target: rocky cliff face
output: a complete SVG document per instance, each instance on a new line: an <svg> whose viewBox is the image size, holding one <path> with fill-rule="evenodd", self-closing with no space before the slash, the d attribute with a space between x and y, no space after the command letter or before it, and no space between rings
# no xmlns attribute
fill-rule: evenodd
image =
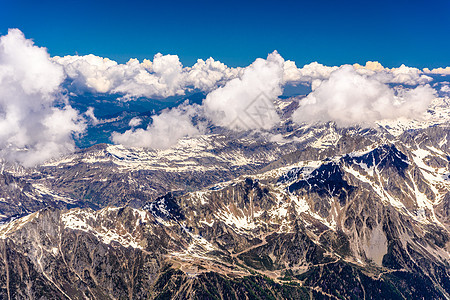
<svg viewBox="0 0 450 300"><path fill-rule="evenodd" d="M332 124L293 128L286 122L278 131L291 138L291 142L277 142L263 136L236 135L231 138L220 134L187 139L174 148L164 151L129 149L118 146L99 145L32 170L13 171L6 169L1 174L0 211L3 222L0 228L0 299L7 299L256 299L450 299L450 130L447 124L405 130L400 135L390 126L377 129L338 128Z"/></svg>

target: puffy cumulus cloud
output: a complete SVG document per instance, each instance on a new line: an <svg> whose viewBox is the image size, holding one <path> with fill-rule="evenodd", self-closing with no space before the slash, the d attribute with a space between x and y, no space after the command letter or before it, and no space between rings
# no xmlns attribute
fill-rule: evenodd
<svg viewBox="0 0 450 300"><path fill-rule="evenodd" d="M360 65L357 63L353 65L355 69L364 69L372 71L383 71L386 69L377 61L367 61L365 65L365 66Z"/></svg>
<svg viewBox="0 0 450 300"><path fill-rule="evenodd" d="M425 68L423 69L424 73L431 74L435 74L445 76L450 75L450 67L444 67L446 68L438 67L440 68L435 68L430 70L429 68Z"/></svg>
<svg viewBox="0 0 450 300"><path fill-rule="evenodd" d="M186 102L175 108L164 110L161 114L154 116L151 124L145 129L135 127L141 125L141 119L132 119L129 124L131 129L123 133L114 132L111 138L114 143L127 146L146 147L157 149L164 149L173 145L180 139L187 136L194 136L206 132L206 127L200 121L195 124L192 120L205 117L217 125L239 130L256 129L267 129L280 121L272 101L282 94L283 72L283 59L277 52L273 52L265 59L258 59L249 66L243 69L230 69L221 63L210 59L205 61L199 60L193 67L186 70L188 77L186 81L199 88L206 89L211 89L219 82L226 80L231 77L236 77L227 81L225 85L217 88L208 94L202 105L190 105Z"/></svg>
<svg viewBox="0 0 450 300"><path fill-rule="evenodd" d="M272 101L282 94L283 74L283 69L284 59L275 51L268 55L267 59L257 59L249 66L244 69L240 77L230 80L222 87L220 87L208 94L203 104L205 108L206 114L216 125L223 126L234 129L269 129L279 121L279 117L276 112Z"/></svg>
<svg viewBox="0 0 450 300"><path fill-rule="evenodd" d="M132 127L136 127L140 125L141 125L142 121L142 119L137 117L132 118L129 122L129 126Z"/></svg>
<svg viewBox="0 0 450 300"><path fill-rule="evenodd" d="M408 85L415 85L424 84L432 81L432 78L424 74L421 70L403 65L397 68L386 68L376 61L369 61L363 66L355 63L353 66L360 74L375 76L379 82ZM316 62L311 63L306 65L301 68L297 68L294 61L285 61L284 66L284 74L285 82L296 82L310 84L312 89L313 90L319 86L323 80L326 80L330 77L331 73L342 67L334 66L326 66Z"/></svg>
<svg viewBox="0 0 450 300"><path fill-rule="evenodd" d="M164 98L176 95L184 95L186 88L193 88L208 92L239 74L240 68L229 68L224 64L211 58L204 61L200 59L191 67L183 67L177 55L163 55L159 53L154 56L153 61L145 59L141 63L136 59L131 59L125 64L120 64L107 58L98 57L94 55L54 57L53 60L63 66L72 86L80 91L87 90L100 93L117 93L124 94L126 98L137 97L155 97Z"/></svg>
<svg viewBox="0 0 450 300"><path fill-rule="evenodd" d="M19 29L10 29L7 35L0 37L0 154L2 158L11 161L16 161L26 166L30 166L48 159L54 156L74 150L75 146L71 134L84 132L85 125L78 112L65 103L64 99L60 94L60 85L64 79L64 73L62 68L51 61L46 49L35 46L31 40L27 40Z"/></svg>
<svg viewBox="0 0 450 300"><path fill-rule="evenodd" d="M450 85L446 84L443 84L442 86L441 84L440 91L443 93L450 94Z"/></svg>
<svg viewBox="0 0 450 300"><path fill-rule="evenodd" d="M183 67L177 55L163 55L159 53L154 56L154 59L150 70L152 70L154 75L159 79L159 81L166 85L168 89L174 91L175 94L182 94L183 92L180 87L182 84L182 71Z"/></svg>
<svg viewBox="0 0 450 300"><path fill-rule="evenodd" d="M192 118L198 114L199 107L196 105L189 105L185 103L177 107L164 110L159 115L152 117L152 123L145 129L139 128L137 129L133 128L123 133L114 132L112 135L112 141L117 144L134 147L147 147L155 149L165 149L177 143L178 140L187 136L194 136L202 133L205 129L200 125L193 125ZM140 122L140 120L133 120L130 121L130 126L137 126Z"/></svg>
<svg viewBox="0 0 450 300"><path fill-rule="evenodd" d="M122 71L116 79L117 84L112 90L113 93L121 93L131 97L167 97L175 95L180 95L184 94L182 66L177 55L163 55L159 53L154 56L154 59L151 65L147 62L141 63L136 59L132 59L124 65L118 65L117 69Z"/></svg>
<svg viewBox="0 0 450 300"><path fill-rule="evenodd" d="M71 85L80 90L90 90L94 92L105 93L121 93L129 97L167 97L185 93L181 87L182 67L177 55L168 55L164 56L160 54L155 55L153 62L145 60L141 63L136 59L131 59L125 64L120 64L107 58L103 58L91 54L84 56L74 56L54 57L53 60L64 67L64 70L71 81Z"/></svg>
<svg viewBox="0 0 450 300"><path fill-rule="evenodd" d="M386 68L382 66L380 62L374 61L368 61L364 67L358 64L353 65L357 72L361 74L369 75L375 77L378 81L386 83L400 84L407 85L416 85L429 83L432 79L430 76L424 75L422 71L416 68L408 67L403 64L397 68Z"/></svg>
<svg viewBox="0 0 450 300"><path fill-rule="evenodd" d="M184 104L180 107L165 111L153 118L153 122L145 129L137 128L141 123L141 119L132 119L128 125L132 128L124 133L113 133L112 140L116 143L132 146L156 148L168 148L182 137L195 135L205 132L205 128L194 124L192 120L199 116L210 120L213 124L237 130L270 129L280 121L272 101L282 94L282 89L285 84L291 82L310 83L313 91L301 101L299 109L293 114L293 120L298 123L335 121L340 126L360 125L373 126L377 121L402 117L418 117L424 112L435 95L435 91L427 83L431 78L424 75L422 71L402 65L398 68L385 68L378 62L368 62L363 66L357 64L334 67L325 66L316 62L297 68L294 61L286 61L275 51L265 59L256 59L249 67L232 69L211 58L205 61L199 60L191 68L182 68L177 59L171 58L166 61L166 67L155 70L155 62L145 61L145 69L150 73L167 71L167 82L172 82L173 86L185 87L190 86L206 91L211 90L201 106ZM418 85L414 88L406 88L401 85Z"/></svg>
<svg viewBox="0 0 450 300"><path fill-rule="evenodd" d="M295 62L293 61L288 60L284 62L283 67L283 77L285 82L297 82L301 81L302 77L301 74L300 69L298 69Z"/></svg>
<svg viewBox="0 0 450 300"><path fill-rule="evenodd" d="M301 101L298 109L294 112L292 119L298 123L309 123L333 121L340 126L348 126L357 124L367 126L373 126L376 121L386 119L394 119L400 117L419 117L427 108L429 104L434 97L435 92L429 85L419 86L413 89L399 89L396 91L381 81L376 77L361 74L352 66L346 65L330 74L330 78L326 80L303 100Z"/></svg>
<svg viewBox="0 0 450 300"><path fill-rule="evenodd" d="M311 83L317 80L324 80L329 78L330 74L339 68L335 66L331 67L323 65L317 62L313 62L304 66L301 68L297 68L295 62L289 60L284 62L284 82L294 82Z"/></svg>
<svg viewBox="0 0 450 300"><path fill-rule="evenodd" d="M185 79L186 81L185 86L191 86L195 88L203 91L208 92L218 87L218 85L223 84L229 80L235 78L239 76L243 70L242 68L230 68L224 64L219 61L215 61L213 58L209 58L205 61L200 59L191 67L185 69L186 78Z"/></svg>
<svg viewBox="0 0 450 300"><path fill-rule="evenodd" d="M410 85L426 84L433 80L432 78L423 74L420 70L416 68L408 67L402 64L399 68L394 68L388 69L392 75L394 77L386 82L390 83L394 83Z"/></svg>
<svg viewBox="0 0 450 300"><path fill-rule="evenodd" d="M183 67L177 55L163 55L159 53L154 56L152 61L145 59L141 62L136 59L130 59L126 64L119 64L112 60L93 55L77 56L53 57L54 61L62 65L72 86L80 91L87 90L102 93L121 93L127 98L143 97L154 98L164 98L176 95L183 95L186 90L193 89L209 92L224 85L229 81L236 78L241 78L246 68L231 68L222 63L211 58L204 60L200 59L191 67ZM353 64L358 73L377 77L379 81L386 83L409 85L416 85L428 83L433 79L424 73L444 74L448 69L424 69L425 73L421 70L403 65L397 68L385 68L377 61L368 61L365 65ZM332 72L341 67L335 66L325 66L315 61L300 68L297 67L294 61L287 60L283 62L283 68L282 84L295 83L310 85L313 90L319 86L323 80L327 80Z"/></svg>
<svg viewBox="0 0 450 300"><path fill-rule="evenodd" d="M112 76L110 74L113 67L117 66L117 63L107 58L102 58L91 54L84 56L72 56L58 57L58 56L51 58L56 62L64 66L64 70L69 78L72 80L71 84L75 87L81 89L88 88L101 93L105 93L111 90L113 85Z"/></svg>

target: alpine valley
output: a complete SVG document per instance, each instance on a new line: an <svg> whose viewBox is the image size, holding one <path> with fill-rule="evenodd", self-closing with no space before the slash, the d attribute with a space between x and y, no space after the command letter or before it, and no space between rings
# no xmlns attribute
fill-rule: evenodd
<svg viewBox="0 0 450 300"><path fill-rule="evenodd" d="M450 299L450 101L448 97L435 98L423 118L380 122L372 128L338 126L334 123L296 125L289 119L303 97L276 100L275 105L281 122L269 131L233 131L214 126L209 134L183 138L174 146L165 150L126 147L118 145L98 144L32 168L3 163L0 176L0 299Z"/></svg>

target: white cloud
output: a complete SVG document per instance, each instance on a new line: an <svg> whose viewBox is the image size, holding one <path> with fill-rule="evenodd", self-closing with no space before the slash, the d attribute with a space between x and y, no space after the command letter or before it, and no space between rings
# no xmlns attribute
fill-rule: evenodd
<svg viewBox="0 0 450 300"><path fill-rule="evenodd" d="M423 69L424 73L431 74L435 74L445 76L450 75L450 67L446 67L444 68L441 67L433 69L425 68Z"/></svg>
<svg viewBox="0 0 450 300"><path fill-rule="evenodd" d="M441 85L440 90L441 92L446 93L450 93L450 85L446 84L442 84L444 85Z"/></svg>
<svg viewBox="0 0 450 300"><path fill-rule="evenodd" d="M338 68L334 66L332 67L326 66L316 62L313 62L304 66L301 68L297 68L295 62L291 61L285 61L284 66L284 76L285 82L294 82L311 83L317 80L324 80L329 78L330 74Z"/></svg>
<svg viewBox="0 0 450 300"><path fill-rule="evenodd" d="M436 91L426 84L433 79L425 74L450 75L450 67L420 70L403 65L397 68L385 68L378 62L368 62L363 66L356 64L352 66L327 66L314 62L297 69L294 61L286 61L275 51L265 59L257 59L246 68L231 68L212 58L205 60L200 59L191 67L183 67L177 55L155 54L153 61L132 59L124 64L93 55L56 57L50 58L45 48L40 48L25 38L20 30L12 29L6 36L0 37L0 158L30 166L75 149L72 136L84 133L88 119L91 126L100 123L95 116L93 108L89 108L82 116L67 103L67 99L62 94L62 84L65 78L76 92L91 91L97 93L121 93L126 98L142 97L167 97L184 94L186 90L193 88L209 93L201 106L184 104L153 117L153 122L145 129L137 128L143 121L139 118L133 118L128 125L132 128L124 133L113 133L112 141L126 145L162 149L175 144L180 138L205 133L203 124L193 123L193 119L208 118L213 124L236 130L259 129L270 129L280 121L272 101L282 94L282 88L287 83L299 83L311 85L312 92L301 101L299 109L292 115L295 122L320 122L333 121L342 126L358 124L372 126L378 120L402 117L417 117L425 111ZM440 93L449 93L449 85L440 82ZM418 86L410 89L400 87L402 85ZM388 84L401 85L392 89Z"/></svg>
<svg viewBox="0 0 450 300"><path fill-rule="evenodd" d="M240 77L230 80L222 87L220 87L208 94L204 102L205 109L208 116L216 125L228 127L234 129L268 129L280 121L273 105L273 101L282 94L283 74L283 59L276 51L268 55L267 59L257 59L249 66L244 69Z"/></svg>
<svg viewBox="0 0 450 300"><path fill-rule="evenodd" d="M300 69L298 69L295 62L293 61L288 60L284 62L283 67L283 77L285 82L297 82L301 81L302 77L301 74Z"/></svg>
<svg viewBox="0 0 450 300"><path fill-rule="evenodd" d="M394 119L400 117L419 117L426 109L433 98L435 91L427 85L423 86L419 86L413 89L400 89L396 92L387 85L376 76L372 76L361 74L352 66L347 65L331 73L329 80L323 81L321 85L300 102L300 106L293 114L293 120L298 123L309 123L333 121L342 126L346 126L358 124L372 126L376 121L384 119Z"/></svg>
<svg viewBox="0 0 450 300"><path fill-rule="evenodd" d="M139 126L142 122L142 119L137 117L132 118L129 122L129 126L131 127L135 127Z"/></svg>
<svg viewBox="0 0 450 300"><path fill-rule="evenodd" d="M62 65L67 76L72 80L71 84L78 89L90 89L97 92L104 93L111 91L113 84L112 76L113 70L117 65L117 63L107 58L102 58L91 54L84 56L72 56L58 57L58 56L51 58L57 63Z"/></svg>
<svg viewBox="0 0 450 300"><path fill-rule="evenodd" d="M225 85L214 90L209 94L202 105L190 105L186 102L180 106L163 112L157 116L153 117L153 122L145 129L134 127L140 124L140 119L132 119L129 125L131 129L122 134L117 132L113 133L112 138L113 142L127 146L144 147L159 149L167 148L173 145L181 138L205 133L205 126L193 124L192 120L194 116L208 117L214 124L238 130L257 129L268 129L280 121L273 105L273 100L282 94L283 72L283 58L276 52L268 55L267 59L258 59L245 69L232 71L226 76L233 77L240 73L240 77L228 81ZM224 80L224 76L219 74L228 68L224 65L211 59L206 61L198 61L196 65L188 70L188 74L197 79L209 78L209 76L199 74L206 73L213 74L209 81L198 82L196 86L204 85L205 89L211 88L218 82Z"/></svg>
<svg viewBox="0 0 450 300"><path fill-rule="evenodd" d="M382 64L377 61L367 61L365 65L366 66L362 66L358 64L357 63L353 65L355 68L356 69L364 69L377 72L378 71L384 71L385 69L382 65Z"/></svg>
<svg viewBox="0 0 450 300"><path fill-rule="evenodd" d="M114 133L111 139L116 143L132 146L159 148L168 148L180 138L202 133L204 130L192 124L192 117L199 114L208 119L214 124L236 130L269 129L279 123L280 119L272 102L282 94L282 86L288 82L310 83L314 91L302 101L300 107L294 114L293 119L297 122L320 122L333 121L343 126L358 124L373 126L377 120L396 118L401 116L408 117L416 117L425 111L434 94L434 90L424 83L430 80L420 70L403 66L391 69L385 68L378 62L369 62L364 66L354 66L328 67L315 62L298 69L293 61L285 61L276 51L268 55L267 59L258 59L246 68L232 69L212 59L198 61L193 67L181 69L176 59L171 59L167 66L179 66L175 68L168 67L168 74L185 74L180 77L175 76L173 82L185 82L173 86L192 86L206 91L215 88L209 93L201 106L189 106L185 103L179 108L168 110L153 118L153 123L145 129L136 129L140 120L131 120L129 126L133 128L122 134ZM386 83L421 84L414 89L392 88ZM154 69L154 63L147 61L147 68Z"/></svg>
<svg viewBox="0 0 450 300"><path fill-rule="evenodd" d="M428 83L433 80L430 76L424 75L422 71L416 68L408 67L402 64L399 68L386 68L382 66L379 62L368 61L364 67L358 64L353 65L358 73L371 76L376 77L378 81L386 83L400 84L407 85L415 85L424 84Z"/></svg>
<svg viewBox="0 0 450 300"><path fill-rule="evenodd" d="M148 63L141 63L136 59L131 59L124 65L117 65L117 71L115 79L116 84L111 92L124 94L128 97L161 97L165 98L171 96L184 94L183 81L182 67L181 63L176 55L163 55L159 53L155 55L150 69Z"/></svg>
<svg viewBox="0 0 450 300"><path fill-rule="evenodd" d="M218 87L218 85L223 84L229 80L235 78L239 76L243 69L241 68L230 68L224 64L219 61L215 61L213 58L208 58L206 61L199 59L196 64L189 68L185 69L186 76L185 80L186 80L185 86L191 86L195 88L203 91L208 92Z"/></svg>
<svg viewBox="0 0 450 300"><path fill-rule="evenodd" d="M88 90L100 93L121 93L129 97L167 97L185 93L180 85L182 80L182 66L177 56L173 55L168 55L164 56L160 54L155 55L153 63L145 59L141 64L137 59L131 59L125 64L120 64L107 58L103 58L91 54L84 56L74 56L54 57L53 60L63 66L67 75L72 81L72 86L81 91Z"/></svg>
<svg viewBox="0 0 450 300"><path fill-rule="evenodd" d="M89 107L87 111L84 114L90 122L91 124L95 126L95 125L99 124L99 120L97 118L94 113L94 109L93 107Z"/></svg>
<svg viewBox="0 0 450 300"><path fill-rule="evenodd" d="M159 53L154 56L153 61L145 59L141 64L137 59L131 59L125 64L120 64L107 58L98 57L94 55L56 57L52 59L64 67L65 72L72 82L72 86L82 91L87 90L103 93L121 93L127 98L139 97L164 98L176 95L182 95L190 88L198 89L207 93L226 84L230 80L242 77L245 68L231 68L222 63L211 58L204 60L200 59L191 67L183 67L177 55L163 55ZM353 64L358 73L376 77L379 82L408 85L416 85L428 83L433 79L424 73L447 73L450 68L429 70L424 68L424 72L418 69L402 65L397 68L386 68L376 61L368 61L364 66ZM323 80L327 80L332 72L341 67L337 66L327 66L314 62L297 69L295 62L287 60L283 64L283 76L282 84L291 83L300 83L310 85L313 90L319 86Z"/></svg>
<svg viewBox="0 0 450 300"><path fill-rule="evenodd" d="M415 85L424 84L432 81L432 78L423 74L421 70L403 65L397 68L386 68L376 61L368 61L364 67L358 64L353 65L359 74L369 75L377 78L378 81L388 83L410 85ZM301 68L297 68L295 62L289 61L284 62L284 74L285 82L297 82L310 84L313 90L319 86L323 80L327 80L331 73L344 66L326 66L316 62L309 63Z"/></svg>
<svg viewBox="0 0 450 300"><path fill-rule="evenodd" d="M390 71L393 75L393 78L386 82L391 83L397 83L401 84L412 85L425 84L430 82L434 79L421 73L423 72L416 68L408 67L402 64L399 68L391 68Z"/></svg>
<svg viewBox="0 0 450 300"><path fill-rule="evenodd" d="M26 166L30 166L60 154L73 151L75 147L72 137L72 133L82 133L85 128L84 122L76 110L66 104L63 97L59 94L60 86L64 79L64 73L61 67L51 61L46 49L35 46L32 41L26 39L21 31L17 29L10 29L7 35L0 37L0 154L2 158L11 161L17 161Z"/></svg>
<svg viewBox="0 0 450 300"><path fill-rule="evenodd" d="M195 126L192 122L192 117L198 114L199 107L196 105L189 105L186 102L178 107L164 110L158 115L153 117L153 122L145 129L139 128L137 129L133 128L123 133L114 132L112 135L112 141L117 144L121 144L126 146L139 147L147 147L157 149L165 149L177 143L178 140L187 136L194 136L202 133L205 130L199 125Z"/></svg>
<svg viewBox="0 0 450 300"><path fill-rule="evenodd" d="M71 85L80 91L89 91L101 93L119 93L125 95L125 98L140 97L150 97L165 98L176 95L183 95L188 88L194 88L208 92L232 78L238 75L240 68L229 68L224 64L211 58L204 61L199 59L194 66L183 68L177 55L163 55L159 53L154 56L153 61L145 59L141 64L137 59L131 59L125 64L120 64L107 58L98 57L94 55L54 57L54 61L62 65L68 77L72 80Z"/></svg>

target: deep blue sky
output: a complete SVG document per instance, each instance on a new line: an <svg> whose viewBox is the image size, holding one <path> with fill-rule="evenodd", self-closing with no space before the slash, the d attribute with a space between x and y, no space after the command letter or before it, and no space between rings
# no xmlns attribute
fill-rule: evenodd
<svg viewBox="0 0 450 300"><path fill-rule="evenodd" d="M16 27L22 30L28 38L33 38L38 45L47 47L51 55L82 54L91 53L124 62L133 57L140 59L153 57L154 53L178 54L184 65L192 65L198 57L205 59L211 56L231 66L244 66L276 49L286 59L296 60L298 66L314 61L330 65L378 60L384 65L392 67L404 63L410 66L423 67L450 66L450 1L418 1L414 0L388 1L276 1L136 1L40 0L0 0L0 33L5 34L8 28Z"/></svg>

